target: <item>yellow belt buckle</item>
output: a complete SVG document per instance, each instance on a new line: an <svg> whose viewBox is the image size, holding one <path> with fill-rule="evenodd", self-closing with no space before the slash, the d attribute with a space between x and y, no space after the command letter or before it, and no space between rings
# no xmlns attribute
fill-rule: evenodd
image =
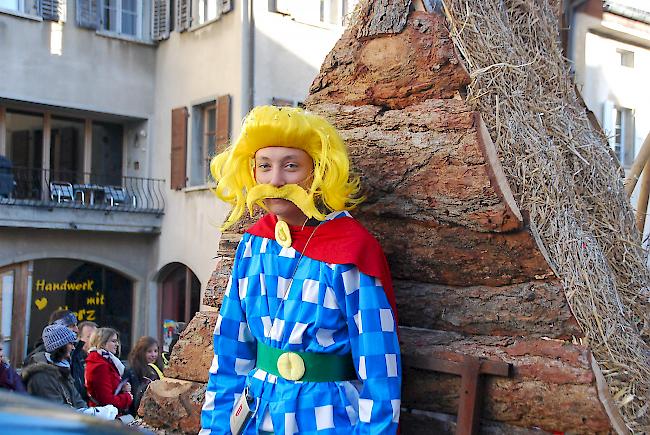
<svg viewBox="0 0 650 435"><path fill-rule="evenodd" d="M305 365L303 359L299 354L292 352L285 352L278 358L277 365L278 371L282 377L288 380L295 381L301 380L305 373Z"/></svg>

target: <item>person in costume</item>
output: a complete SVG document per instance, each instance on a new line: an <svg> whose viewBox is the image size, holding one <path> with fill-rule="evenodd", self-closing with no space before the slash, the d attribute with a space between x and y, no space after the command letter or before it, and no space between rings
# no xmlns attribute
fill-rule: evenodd
<svg viewBox="0 0 650 435"><path fill-rule="evenodd" d="M263 106L252 110L244 121L240 135L232 145L211 161L211 172L217 182L216 195L234 206L223 229L235 224L247 207L251 214L255 204L269 212L244 233L236 252L232 271L214 331L214 353L201 418L202 434L231 434L230 419L238 417L242 393L247 397L253 414L240 432L247 434L394 434L397 430L400 410L401 366L394 298L388 265L379 244L348 212L363 200L358 197L359 179L350 175L347 149L338 132L323 118L298 108Z"/></svg>

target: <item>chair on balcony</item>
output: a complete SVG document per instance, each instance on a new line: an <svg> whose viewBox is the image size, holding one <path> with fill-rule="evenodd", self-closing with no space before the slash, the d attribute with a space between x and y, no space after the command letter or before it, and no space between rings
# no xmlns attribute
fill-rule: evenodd
<svg viewBox="0 0 650 435"><path fill-rule="evenodd" d="M74 201L78 193L80 195L82 204L85 203L85 197L84 192L79 190L75 191L71 183L67 182L61 182L58 181L54 182L50 182L50 198L53 202L55 199L58 203Z"/></svg>
<svg viewBox="0 0 650 435"><path fill-rule="evenodd" d="M124 187L118 186L104 186L104 198L105 202L110 204L110 206L117 206L125 204L129 201L129 197L130 197L132 206L136 208L136 200L135 196L130 196L126 191Z"/></svg>

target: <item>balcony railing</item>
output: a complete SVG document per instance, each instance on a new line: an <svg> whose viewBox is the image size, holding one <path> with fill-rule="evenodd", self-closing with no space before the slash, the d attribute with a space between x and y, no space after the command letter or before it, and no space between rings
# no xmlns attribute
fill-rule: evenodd
<svg viewBox="0 0 650 435"><path fill-rule="evenodd" d="M153 213L162 214L164 210L164 180L67 171L58 171L19 167L4 170L4 174L0 167L0 205L23 205L39 207L61 207L126 212Z"/></svg>

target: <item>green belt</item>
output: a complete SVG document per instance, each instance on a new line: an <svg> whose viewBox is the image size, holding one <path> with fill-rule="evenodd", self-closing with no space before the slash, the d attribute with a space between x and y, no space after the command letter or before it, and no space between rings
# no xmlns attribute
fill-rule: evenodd
<svg viewBox="0 0 650 435"><path fill-rule="evenodd" d="M308 352L286 351L272 347L258 341L257 348L257 367L269 373L289 380L305 382L331 382L358 379L353 363L351 354L343 355L328 354Z"/></svg>

